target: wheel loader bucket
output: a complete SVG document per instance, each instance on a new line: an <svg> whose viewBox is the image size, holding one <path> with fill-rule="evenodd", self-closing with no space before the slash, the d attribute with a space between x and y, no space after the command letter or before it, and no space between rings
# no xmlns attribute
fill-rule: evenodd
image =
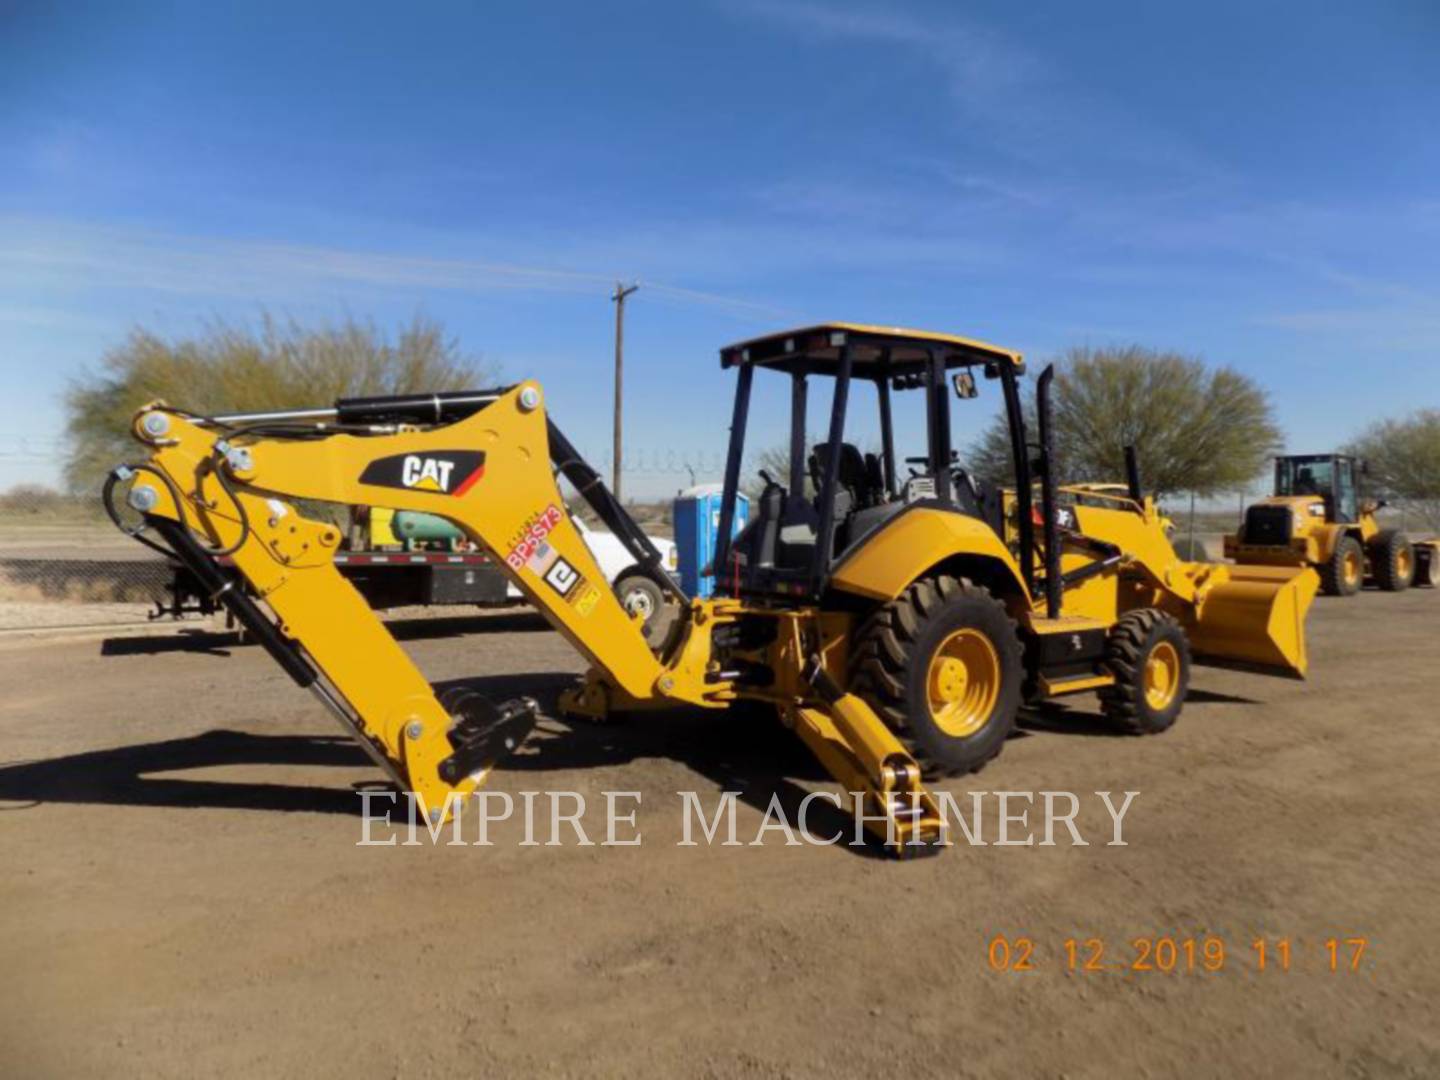
<svg viewBox="0 0 1440 1080"><path fill-rule="evenodd" d="M1232 667L1303 679L1308 665L1305 640L1305 617L1319 587L1319 576L1310 568L1235 565L1214 568L1213 575L1202 589L1187 629L1196 661L1216 666Z"/></svg>

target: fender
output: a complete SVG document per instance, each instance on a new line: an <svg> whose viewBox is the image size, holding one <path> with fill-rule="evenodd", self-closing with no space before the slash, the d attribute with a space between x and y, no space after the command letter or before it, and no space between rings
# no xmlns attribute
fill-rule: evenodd
<svg viewBox="0 0 1440 1080"><path fill-rule="evenodd" d="M933 568L959 555L984 560L993 578L998 578L1003 591L1012 591L1022 596L1027 607L1032 602L1015 558L987 523L973 517L932 504L917 503L901 511L854 547L832 571L829 584L833 588L883 602L894 599L915 580L914 566Z"/></svg>

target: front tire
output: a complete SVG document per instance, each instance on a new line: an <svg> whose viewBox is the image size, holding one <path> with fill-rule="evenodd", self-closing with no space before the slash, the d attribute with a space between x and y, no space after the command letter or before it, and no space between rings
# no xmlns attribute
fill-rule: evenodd
<svg viewBox="0 0 1440 1080"><path fill-rule="evenodd" d="M1403 591L1411 586L1416 572L1416 559L1414 549L1406 534L1398 530L1385 530L1377 535L1371 546L1371 565L1376 583L1380 589L1387 591Z"/></svg>
<svg viewBox="0 0 1440 1080"><path fill-rule="evenodd" d="M1115 684L1099 691L1103 712L1111 721L1135 734L1156 734L1172 727L1181 710L1188 688L1191 658L1189 644L1182 627L1172 616L1153 608L1128 611L1113 627L1107 639L1105 665L1115 677Z"/></svg>
<svg viewBox="0 0 1440 1080"><path fill-rule="evenodd" d="M938 575L918 581L868 619L857 634L850 684L895 731L928 775L947 775L975 771L998 754L1014 726L1024 673L1017 630L1002 604L985 589L949 575Z"/></svg>
<svg viewBox="0 0 1440 1080"><path fill-rule="evenodd" d="M1323 590L1328 596L1351 596L1358 592L1363 584L1364 572L1364 553L1359 541L1347 534L1340 537L1330 558L1317 567L1321 580Z"/></svg>

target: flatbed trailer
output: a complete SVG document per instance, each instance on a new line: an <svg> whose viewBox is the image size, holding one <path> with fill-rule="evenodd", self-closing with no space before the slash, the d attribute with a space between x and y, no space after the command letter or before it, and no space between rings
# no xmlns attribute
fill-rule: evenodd
<svg viewBox="0 0 1440 1080"><path fill-rule="evenodd" d="M371 607L380 610L400 607L452 605L500 606L521 602L489 555L482 552L445 552L376 549L352 552L337 552L333 560L338 571L362 594ZM152 618L180 618L189 614L212 615L223 607L185 566L176 563L164 602L158 602ZM235 574L233 561L227 557L217 561L227 573Z"/></svg>

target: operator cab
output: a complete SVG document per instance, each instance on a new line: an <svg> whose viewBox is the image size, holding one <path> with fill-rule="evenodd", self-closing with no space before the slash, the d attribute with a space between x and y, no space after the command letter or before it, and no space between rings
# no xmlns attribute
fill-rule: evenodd
<svg viewBox="0 0 1440 1080"><path fill-rule="evenodd" d="M739 369L715 568L722 591L820 596L833 566L864 539L914 504L944 509L981 519L1004 536L1004 510L1000 490L968 474L951 445L951 395L964 401L977 396L976 371L1005 382L1007 407L1018 402L1015 377L1024 370L1020 354L978 341L920 331L833 323L766 336L722 349L722 367ZM773 391L788 382L789 420L788 457L782 466L758 469L759 490L748 526L727 545L745 454L752 390L757 370ZM825 435L811 442L806 432L811 390L821 378L832 389ZM923 411L922 430L896 429L894 404L908 400ZM896 439L916 441L924 452L899 458Z"/></svg>
<svg viewBox="0 0 1440 1080"><path fill-rule="evenodd" d="M1280 497L1301 496L1317 496L1324 500L1327 521L1334 523L1353 523L1359 520L1358 480L1365 468L1364 463L1348 455L1329 454L1325 455L1295 455L1276 457L1275 495Z"/></svg>

